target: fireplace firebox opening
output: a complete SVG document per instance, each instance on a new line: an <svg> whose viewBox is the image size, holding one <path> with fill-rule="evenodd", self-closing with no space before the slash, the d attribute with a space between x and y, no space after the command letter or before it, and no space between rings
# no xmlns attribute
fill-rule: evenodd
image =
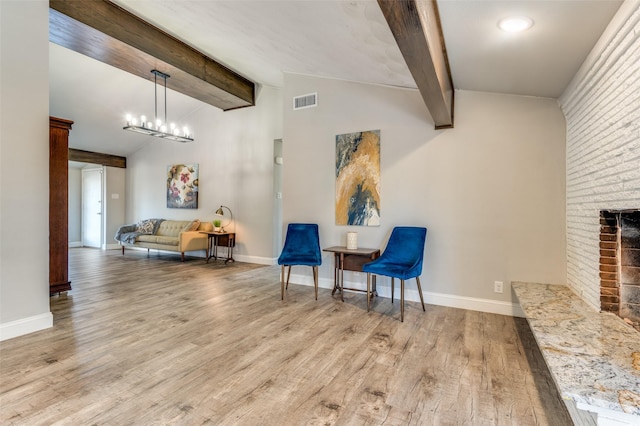
<svg viewBox="0 0 640 426"><path fill-rule="evenodd" d="M601 311L614 313L640 331L640 210L635 209L631 210L604 210L600 212L600 289Z"/></svg>

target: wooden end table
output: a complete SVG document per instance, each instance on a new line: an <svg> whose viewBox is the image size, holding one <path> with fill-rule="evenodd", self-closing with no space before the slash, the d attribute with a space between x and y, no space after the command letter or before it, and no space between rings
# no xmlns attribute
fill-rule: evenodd
<svg viewBox="0 0 640 426"><path fill-rule="evenodd" d="M366 290L344 287L344 270L362 272L363 265L372 261L380 256L380 249L368 248L348 249L344 246L335 246L327 248L322 251L334 253L334 286L332 295L339 290L341 294L341 300L344 301L344 290L360 292L366 292ZM376 283L376 276L373 274L372 283L372 295L377 296Z"/></svg>
<svg viewBox="0 0 640 426"><path fill-rule="evenodd" d="M235 247L235 241L236 233L222 232L200 231L200 233L206 234L208 238L207 250L206 257L207 257L206 262L209 263L209 259L213 258L216 259L220 258L225 260L225 264L228 262L236 262L233 258L233 247ZM227 257L218 256L218 247L227 247Z"/></svg>

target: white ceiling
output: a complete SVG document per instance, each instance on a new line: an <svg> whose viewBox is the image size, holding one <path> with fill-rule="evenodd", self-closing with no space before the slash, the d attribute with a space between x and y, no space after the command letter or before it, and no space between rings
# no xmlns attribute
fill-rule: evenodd
<svg viewBox="0 0 640 426"><path fill-rule="evenodd" d="M194 47L258 84L282 87L284 72L403 87L416 87L376 1L308 0L115 0L116 3ZM511 0L437 0L455 88L462 89L556 98L561 95L621 4L621 0L549 0L533 1ZM50 50L50 114L76 121L70 138L70 147L125 156L145 146L153 138L121 131L126 112L148 111L153 106L152 83L52 44ZM204 105L200 102L169 90L169 116L178 121ZM516 14L529 16L535 23L532 29L520 34L506 34L496 27L499 19Z"/></svg>

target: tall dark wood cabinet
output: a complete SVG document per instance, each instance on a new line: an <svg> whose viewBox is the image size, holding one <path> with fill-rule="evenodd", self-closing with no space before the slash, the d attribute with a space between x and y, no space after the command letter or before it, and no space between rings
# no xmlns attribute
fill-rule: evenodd
<svg viewBox="0 0 640 426"><path fill-rule="evenodd" d="M50 146L49 181L50 185L49 196L49 273L50 295L65 291L71 290L71 283L68 276L68 146L68 138L73 122L65 119L50 117Z"/></svg>

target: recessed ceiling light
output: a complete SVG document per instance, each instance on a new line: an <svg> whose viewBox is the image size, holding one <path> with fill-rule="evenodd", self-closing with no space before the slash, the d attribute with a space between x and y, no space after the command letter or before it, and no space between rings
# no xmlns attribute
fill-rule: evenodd
<svg viewBox="0 0 640 426"><path fill-rule="evenodd" d="M498 22L498 27L506 32L521 32L526 30L532 27L534 23L532 19L524 16L517 17L511 17L503 19Z"/></svg>

